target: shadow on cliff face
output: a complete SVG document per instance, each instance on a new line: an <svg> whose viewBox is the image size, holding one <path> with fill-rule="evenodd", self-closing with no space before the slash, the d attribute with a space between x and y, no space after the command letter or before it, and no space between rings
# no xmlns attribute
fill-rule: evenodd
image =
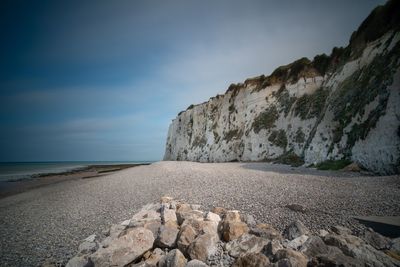
<svg viewBox="0 0 400 267"><path fill-rule="evenodd" d="M373 174L367 173L352 172L338 171L332 171L318 170L314 168L309 168L301 166L299 167L293 167L289 165L281 164L277 164L265 162L266 163L257 162L252 163L244 163L240 166L245 169L269 172L274 172L282 174L297 174L301 175L304 174L318 176L337 178L348 178L366 176L374 176Z"/></svg>

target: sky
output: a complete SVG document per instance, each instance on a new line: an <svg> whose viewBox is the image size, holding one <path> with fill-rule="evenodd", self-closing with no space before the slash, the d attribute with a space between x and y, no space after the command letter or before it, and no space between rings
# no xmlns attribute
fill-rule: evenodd
<svg viewBox="0 0 400 267"><path fill-rule="evenodd" d="M191 0L73 1L36 1L2 0L0 7L0 161L125 161L162 160L169 125L179 112L190 105L206 101L211 97L225 92L229 84L241 82L247 78L270 73L277 67L305 56L311 59L317 54L330 53L333 47L347 45L351 34L376 5L384 4L384 0L329 0L281 1Z"/></svg>

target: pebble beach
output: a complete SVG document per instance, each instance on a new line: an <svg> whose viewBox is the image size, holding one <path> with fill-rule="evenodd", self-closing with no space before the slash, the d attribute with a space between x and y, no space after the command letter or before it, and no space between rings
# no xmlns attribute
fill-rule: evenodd
<svg viewBox="0 0 400 267"><path fill-rule="evenodd" d="M365 227L352 218L356 216L400 216L400 176L375 176L357 173L324 171L263 163L205 163L183 162L158 162L147 166L140 166L93 178L69 180L41 187L0 199L0 266L40 266L44 262L55 258L62 265L76 253L76 249L82 238L95 233L99 234L111 225L130 217L147 203L157 202L161 196L167 195L209 208L220 206L239 210L253 216L258 221L268 222L281 231L294 220L301 220L312 232L335 225L343 225L357 232L362 232Z"/></svg>

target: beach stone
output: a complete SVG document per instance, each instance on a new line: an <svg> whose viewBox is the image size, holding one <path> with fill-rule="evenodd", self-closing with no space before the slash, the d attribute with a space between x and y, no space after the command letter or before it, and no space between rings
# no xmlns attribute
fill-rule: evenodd
<svg viewBox="0 0 400 267"><path fill-rule="evenodd" d="M241 216L241 220L245 223L250 227L255 227L257 223L256 222L253 216L248 214L242 214Z"/></svg>
<svg viewBox="0 0 400 267"><path fill-rule="evenodd" d="M398 261L390 257L381 251L375 249L375 248L368 244L360 238L352 235L340 235L330 234L324 237L324 241L327 245L334 246L338 248L342 251L344 255L351 257L357 260L361 265L370 266L395 266L396 264L400 264Z"/></svg>
<svg viewBox="0 0 400 267"><path fill-rule="evenodd" d="M212 212L208 212L206 215L205 220L207 221L211 221L219 223L221 221L221 217L217 214Z"/></svg>
<svg viewBox="0 0 400 267"><path fill-rule="evenodd" d="M201 261L206 262L207 258L212 255L217 251L217 245L218 239L215 235L209 234L205 234L198 236L190 245L187 250L191 259L196 259Z"/></svg>
<svg viewBox="0 0 400 267"><path fill-rule="evenodd" d="M162 248L175 248L176 246L177 237L179 232L178 226L177 224L172 222L169 222L164 225L161 225L156 242L157 245Z"/></svg>
<svg viewBox="0 0 400 267"><path fill-rule="evenodd" d="M196 231L195 231L191 225L183 225L180 230L178 239L177 244L178 249L182 251L185 254L189 246L195 239L197 235Z"/></svg>
<svg viewBox="0 0 400 267"><path fill-rule="evenodd" d="M293 211L297 212L306 213L306 208L304 206L297 204L288 204L290 205L286 205L285 207Z"/></svg>
<svg viewBox="0 0 400 267"><path fill-rule="evenodd" d="M298 220L293 222L284 230L284 237L289 240L292 240L302 235L309 235L310 233L310 231L308 229L301 221Z"/></svg>
<svg viewBox="0 0 400 267"><path fill-rule="evenodd" d="M329 232L325 230L319 230L318 232L318 236L321 237L323 237L329 234Z"/></svg>
<svg viewBox="0 0 400 267"><path fill-rule="evenodd" d="M388 249L390 246L390 239L379 234L374 231L370 230L369 230L365 232L363 237L364 241L365 241L376 249L381 250Z"/></svg>
<svg viewBox="0 0 400 267"><path fill-rule="evenodd" d="M184 221L188 219L203 220L203 212L199 211L189 210L191 211L183 211L185 212L177 211L176 214L179 225L181 225Z"/></svg>
<svg viewBox="0 0 400 267"><path fill-rule="evenodd" d="M238 238L244 234L249 232L249 230L248 226L244 223L240 221L234 221L236 220L232 221L224 221L222 225L222 236L224 241L228 242L230 241Z"/></svg>
<svg viewBox="0 0 400 267"><path fill-rule="evenodd" d="M227 210L224 218L224 221L235 222L241 222L241 218L240 213L238 210L228 210L228 212Z"/></svg>
<svg viewBox="0 0 400 267"><path fill-rule="evenodd" d="M208 265L203 262L196 259L189 261L186 266L187 267L209 267Z"/></svg>
<svg viewBox="0 0 400 267"><path fill-rule="evenodd" d="M160 260L158 264L159 267L185 267L187 262L187 260L179 249L174 249L170 251L169 251L167 255L163 256Z"/></svg>
<svg viewBox="0 0 400 267"><path fill-rule="evenodd" d="M247 253L258 253L262 251L263 249L267 244L267 240L264 239L253 235L247 234L243 234L242 236L235 240L229 242L225 244L225 249L229 254L231 256L235 258L236 258L243 255Z"/></svg>
<svg viewBox="0 0 400 267"><path fill-rule="evenodd" d="M201 210L201 205L197 204L191 204L190 206L192 210Z"/></svg>
<svg viewBox="0 0 400 267"><path fill-rule="evenodd" d="M79 253L84 254L88 254L93 252L97 250L98 246L99 245L95 242L91 242L85 241L81 243L78 248Z"/></svg>
<svg viewBox="0 0 400 267"><path fill-rule="evenodd" d="M268 257L273 258L277 251L284 248L279 240L276 239L274 240L269 241L265 248L264 247L264 252Z"/></svg>
<svg viewBox="0 0 400 267"><path fill-rule="evenodd" d="M92 267L93 265L93 264L87 257L81 256L76 256L69 260L67 264L66 263L66 267Z"/></svg>
<svg viewBox="0 0 400 267"><path fill-rule="evenodd" d="M289 266L306 267L307 265L308 260L307 259L302 253L295 251L291 249L282 249L277 251L274 257L275 261L277 261L277 266Z"/></svg>
<svg viewBox="0 0 400 267"><path fill-rule="evenodd" d="M339 235L351 235L352 233L352 231L348 228L341 226L332 226L332 228L331 228L333 232Z"/></svg>
<svg viewBox="0 0 400 267"><path fill-rule="evenodd" d="M154 237L151 231L141 227L129 229L126 234L113 241L107 248L101 248L91 255L90 258L96 267L109 266L124 266L140 258L146 251L150 250L153 246L154 241Z"/></svg>
<svg viewBox="0 0 400 267"><path fill-rule="evenodd" d="M159 230L161 226L161 222L157 220L153 220L155 221L149 221L143 224L143 227L151 231L152 232L154 237L157 237L159 232Z"/></svg>
<svg viewBox="0 0 400 267"><path fill-rule="evenodd" d="M217 214L221 217L224 217L226 213L227 210L225 208L219 207L214 207L212 210L213 213Z"/></svg>
<svg viewBox="0 0 400 267"><path fill-rule="evenodd" d="M148 251L144 256L145 262L148 266L153 266L155 267L163 256L165 256L165 252L159 248L155 248L152 252Z"/></svg>
<svg viewBox="0 0 400 267"><path fill-rule="evenodd" d="M162 222L164 223L171 222L177 223L177 217L175 211L171 209L164 209L161 214L162 218Z"/></svg>
<svg viewBox="0 0 400 267"><path fill-rule="evenodd" d="M328 247L319 236L310 236L304 243L299 250L301 252L311 258L321 254L325 254L329 251Z"/></svg>
<svg viewBox="0 0 400 267"><path fill-rule="evenodd" d="M309 237L306 235L302 235L290 241L286 244L286 247L296 250L300 247L307 241Z"/></svg>
<svg viewBox="0 0 400 267"><path fill-rule="evenodd" d="M281 240L283 239L281 233L273 227L271 225L262 223L263 224L258 224L254 227L250 228L250 233L263 238L270 240L278 239Z"/></svg>
<svg viewBox="0 0 400 267"><path fill-rule="evenodd" d="M249 253L239 257L234 263L231 267L266 267L270 265L270 261L269 260L266 256L261 253Z"/></svg>

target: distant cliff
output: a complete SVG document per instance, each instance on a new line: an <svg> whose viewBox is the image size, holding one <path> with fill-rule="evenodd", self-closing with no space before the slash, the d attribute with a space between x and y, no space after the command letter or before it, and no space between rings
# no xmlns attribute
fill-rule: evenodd
<svg viewBox="0 0 400 267"><path fill-rule="evenodd" d="M400 169L400 14L400 1L389 1L386 5L377 7L352 35L348 46L344 48L333 48L331 55L318 55L311 61L305 57L288 65L279 67L270 75L247 79L244 83L230 85L225 94L213 97L207 102L197 105L192 105L173 120L169 128L164 160L184 160L206 162L243 161L275 161L298 165L319 163L328 160L345 160L354 161L364 168L377 173L386 174L399 173Z"/></svg>

